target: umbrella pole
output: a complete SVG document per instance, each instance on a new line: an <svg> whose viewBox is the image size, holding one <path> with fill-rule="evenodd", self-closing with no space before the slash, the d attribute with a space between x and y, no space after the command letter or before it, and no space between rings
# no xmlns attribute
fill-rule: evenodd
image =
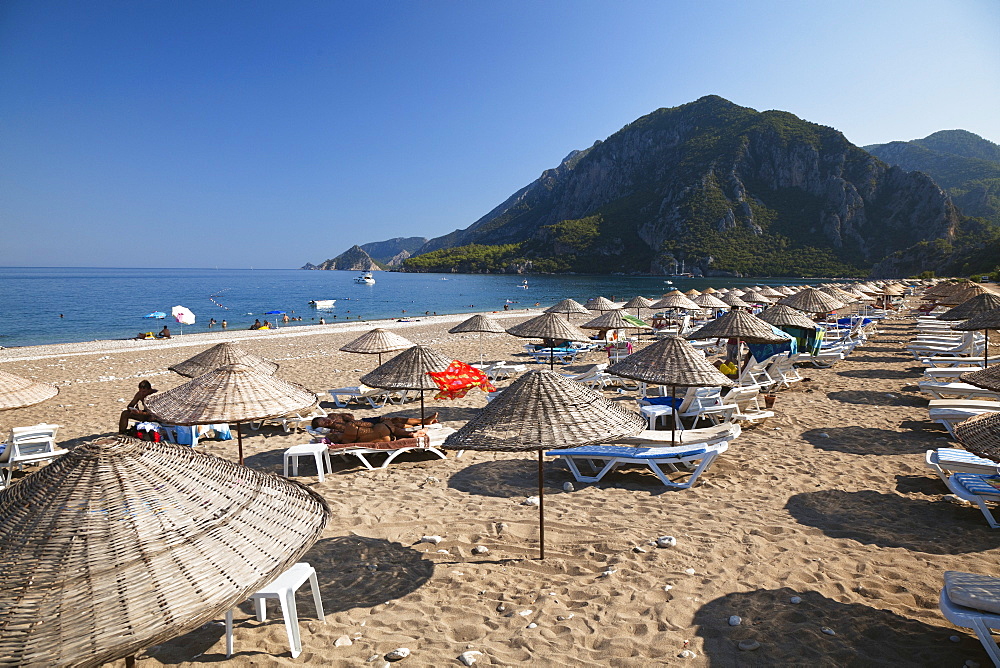
<svg viewBox="0 0 1000 668"><path fill-rule="evenodd" d="M671 417L672 418L671 425L671 445L672 447L676 446L676 427L678 416L677 417L676 396L676 385L671 385L671 400L672 398L671 406L672 410Z"/></svg>
<svg viewBox="0 0 1000 668"><path fill-rule="evenodd" d="M988 365L988 354L989 344L988 329L984 329L984 370Z"/></svg>
<svg viewBox="0 0 1000 668"><path fill-rule="evenodd" d="M484 362L483 346L482 341L482 332L479 332L480 364L482 366Z"/></svg>
<svg viewBox="0 0 1000 668"><path fill-rule="evenodd" d="M554 370L554 341L550 346L550 370Z"/></svg>
<svg viewBox="0 0 1000 668"><path fill-rule="evenodd" d="M237 427L238 446L239 460L239 464L242 465L244 464L244 456L243 451L242 436L239 422L236 423Z"/></svg>
<svg viewBox="0 0 1000 668"><path fill-rule="evenodd" d="M425 409L424 398L424 391L422 388L420 391L420 412L421 426L424 422Z"/></svg>
<svg viewBox="0 0 1000 668"><path fill-rule="evenodd" d="M539 556L540 561L544 559L544 487L543 483L544 479L543 466L543 453L541 447L538 450L538 479L539 501L539 537L540 541Z"/></svg>

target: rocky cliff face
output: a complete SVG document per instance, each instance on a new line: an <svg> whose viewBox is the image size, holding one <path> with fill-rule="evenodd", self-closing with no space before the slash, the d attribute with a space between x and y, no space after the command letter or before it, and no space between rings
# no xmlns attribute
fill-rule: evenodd
<svg viewBox="0 0 1000 668"><path fill-rule="evenodd" d="M373 260L392 265L392 260L403 254L408 257L428 241L426 237L397 237L384 241L367 243L360 246Z"/></svg>
<svg viewBox="0 0 1000 668"><path fill-rule="evenodd" d="M313 266L314 269L327 270L375 271L381 270L380 268L366 252L360 246L356 245L335 258L326 261L317 266Z"/></svg>
<svg viewBox="0 0 1000 668"><path fill-rule="evenodd" d="M837 130L805 122L786 112L756 112L711 95L681 107L661 109L635 121L601 143L572 154L468 228L428 241L417 254L471 244L518 244L516 260L551 260L552 266L581 271L660 273L674 269L680 261L699 271L756 274L806 273L810 266L818 272L863 269L891 253L921 241L953 237L959 218L947 195L927 176L891 167L851 144Z"/></svg>

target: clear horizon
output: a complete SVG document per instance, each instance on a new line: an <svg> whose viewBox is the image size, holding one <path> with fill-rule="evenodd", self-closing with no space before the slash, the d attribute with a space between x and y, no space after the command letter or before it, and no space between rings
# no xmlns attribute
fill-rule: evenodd
<svg viewBox="0 0 1000 668"><path fill-rule="evenodd" d="M546 3L471 3L180 2L104 0L87 3L11 0L0 5L0 215L4 231L0 266L68 267L293 268L330 259L351 246L401 236L433 237L467 227L574 150L586 148L646 114L712 94L761 111L776 108L839 130L856 146L920 138L939 130L964 129L1000 144L1000 4L989 0L808 3L765 1L755 3L562 0Z"/></svg>

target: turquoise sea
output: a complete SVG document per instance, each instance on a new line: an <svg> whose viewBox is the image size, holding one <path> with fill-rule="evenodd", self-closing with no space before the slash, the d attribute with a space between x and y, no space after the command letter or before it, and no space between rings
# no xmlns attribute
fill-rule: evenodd
<svg viewBox="0 0 1000 668"><path fill-rule="evenodd" d="M0 346L6 347L133 337L141 331L158 331L167 323L173 334L207 331L210 319L227 320L230 329L247 329L255 318L275 320L267 311L285 311L304 320L282 326L317 324L321 316L328 322L362 319L367 320L500 310L509 300L511 309L539 305L546 307L568 297L581 301L597 295L623 300L639 294L656 297L676 287L682 290L761 284L768 285L813 282L790 279L744 279L569 275L491 275L375 273L376 285L354 284L358 272L336 271L211 269L29 268L0 268ZM172 306L183 305L196 314L196 324L182 327L169 318ZM308 305L313 299L337 299L334 309L318 311ZM166 312L166 320L143 319L143 315L156 311ZM520 287L527 279L528 289Z"/></svg>

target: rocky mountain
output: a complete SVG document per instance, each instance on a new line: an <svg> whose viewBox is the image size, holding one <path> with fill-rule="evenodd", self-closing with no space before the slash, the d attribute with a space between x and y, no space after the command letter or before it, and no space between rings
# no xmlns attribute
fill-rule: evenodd
<svg viewBox="0 0 1000 668"><path fill-rule="evenodd" d="M907 170L924 172L947 191L956 206L965 217L953 238L926 240L891 255L872 268L876 276L904 275L930 271L940 274L965 274L1000 270L1000 146L966 130L948 130L936 132L922 139L867 146L867 150L884 161Z"/></svg>
<svg viewBox="0 0 1000 668"><path fill-rule="evenodd" d="M376 261L391 266L397 265L427 243L428 239L424 237L397 237L384 241L363 244L359 247Z"/></svg>
<svg viewBox="0 0 1000 668"><path fill-rule="evenodd" d="M381 269L368 253L363 250L360 246L355 245L335 258L327 260L319 265L314 265L308 264L302 269L335 270L368 271L376 271Z"/></svg>
<svg viewBox="0 0 1000 668"><path fill-rule="evenodd" d="M963 214L985 218L993 222L1000 223L1000 146L964 129L935 132L922 140L900 141L864 147L872 154L890 164L899 166L909 171L920 171L929 175L951 195L953 201Z"/></svg>
<svg viewBox="0 0 1000 668"><path fill-rule="evenodd" d="M648 273L670 273L682 262L688 270L708 275L848 275L865 273L877 260L920 242L954 237L961 218L945 192L927 175L888 165L849 142L835 129L810 123L782 111L756 112L713 95L678 107L657 110L583 151L576 151L467 228L426 242L404 265L405 270L495 272L554 271Z"/></svg>

